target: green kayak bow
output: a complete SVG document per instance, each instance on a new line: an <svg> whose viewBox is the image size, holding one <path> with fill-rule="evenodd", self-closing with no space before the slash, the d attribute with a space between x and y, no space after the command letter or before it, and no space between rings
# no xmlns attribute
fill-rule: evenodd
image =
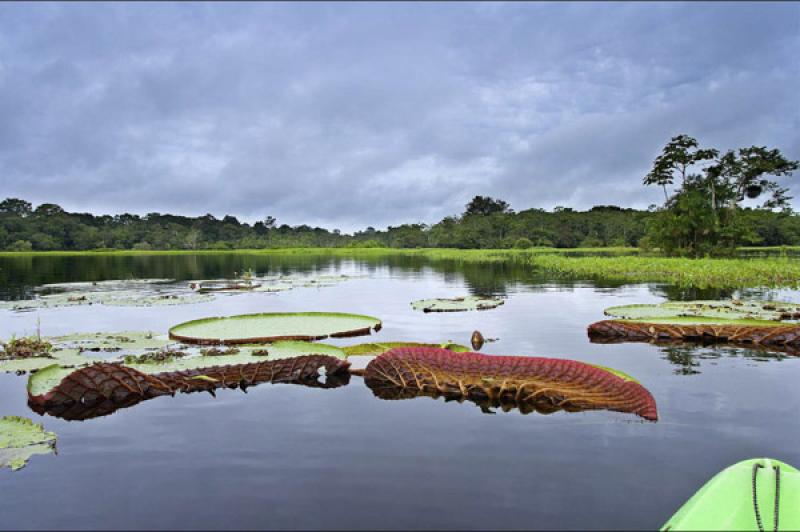
<svg viewBox="0 0 800 532"><path fill-rule="evenodd" d="M761 458L742 461L727 468L716 475L694 494L673 516L662 528L663 531L692 530L750 530L755 531L800 530L800 472L792 466L774 459Z"/></svg>

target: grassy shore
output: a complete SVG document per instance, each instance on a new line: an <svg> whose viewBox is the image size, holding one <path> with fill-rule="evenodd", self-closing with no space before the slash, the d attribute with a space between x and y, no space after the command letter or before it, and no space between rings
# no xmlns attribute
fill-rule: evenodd
<svg viewBox="0 0 800 532"><path fill-rule="evenodd" d="M583 279L602 279L632 282L660 282L684 286L729 288L770 287L800 288L800 261L785 256L750 258L693 259L640 256L635 248L576 248L572 249L538 248L523 250L402 249L380 248L287 248L281 249L174 251L96 251L80 252L0 253L0 257L25 256L74 256L131 255L136 256L182 254L224 254L228 253L321 256L349 258L376 258L392 256L417 257L432 261L449 261L471 263L517 262L556 276ZM749 252L759 248L748 248Z"/></svg>

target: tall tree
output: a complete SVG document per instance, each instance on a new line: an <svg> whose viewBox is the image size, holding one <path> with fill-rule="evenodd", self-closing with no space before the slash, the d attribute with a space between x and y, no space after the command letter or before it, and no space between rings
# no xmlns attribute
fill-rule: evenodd
<svg viewBox="0 0 800 532"><path fill-rule="evenodd" d="M746 200L765 199L757 209L771 210L788 207L788 189L777 183L776 178L791 175L800 163L788 159L778 150L755 146L728 151L720 157L717 149L702 149L694 138L684 134L672 138L654 162L653 167L644 179L644 185L661 185L665 191L665 205L651 223L650 236L654 244L671 253L694 255L730 253L743 241L755 236L754 229L738 216ZM671 197L666 192L666 185L672 184L679 175L681 184Z"/></svg>

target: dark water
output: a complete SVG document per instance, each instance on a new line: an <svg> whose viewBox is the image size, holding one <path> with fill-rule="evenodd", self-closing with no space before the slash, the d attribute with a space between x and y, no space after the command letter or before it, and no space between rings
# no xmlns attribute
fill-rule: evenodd
<svg viewBox="0 0 800 532"><path fill-rule="evenodd" d="M261 311L329 310L370 314L383 318L384 328L374 339L467 342L474 328L500 341L485 346L483 352L564 357L612 367L635 376L655 397L660 420L652 424L630 414L603 411L523 415L516 411L487 415L473 404L421 398L399 401L380 400L355 376L347 386L328 390L289 385L261 385L247 390L163 397L86 422L70 422L35 414L27 407L26 378L0 373L0 414L32 417L59 435L57 455L34 457L22 471L0 470L0 528L238 528L439 528L498 528L619 529L659 527L709 477L732 462L764 455L800 465L800 418L797 413L800 359L726 348L661 347L645 344L592 345L584 332L606 306L671 298L728 297L735 294L651 285L620 285L549 279L517 265L463 265L396 258L359 261L313 257L230 255L0 259L1 297L19 298L41 283L138 277L215 278L252 268L259 273L342 273L361 276L331 287L298 289L283 293L222 296L212 303L160 308L73 307L18 314L0 310L0 337L32 333L39 322L43 334L140 329L164 331L172 324L198 317ZM493 294L508 297L504 306L485 312L426 314L413 311L408 303L419 298L456 296L469 293ZM761 294L745 293L800 301L800 293L790 291ZM355 338L329 342L343 345L367 340Z"/></svg>

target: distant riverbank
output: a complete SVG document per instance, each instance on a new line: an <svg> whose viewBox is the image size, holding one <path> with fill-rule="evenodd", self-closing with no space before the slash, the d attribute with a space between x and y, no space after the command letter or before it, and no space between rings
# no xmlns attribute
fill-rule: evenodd
<svg viewBox="0 0 800 532"><path fill-rule="evenodd" d="M522 250L490 250L363 248L296 248L229 250L180 250L146 251L121 250L22 252L1 252L0 257L25 259L43 256L63 256L67 257L100 256L192 255L263 254L294 256L303 255L363 259L389 257L417 257L424 260L475 263L493 263L512 262L528 264L531 268L568 278L587 279L602 279L626 282L661 282L683 286L725 288L796 288L800 287L800 261L790 257L800 252L800 248L742 248L742 253L748 255L760 255L754 258L708 258L700 259L672 258L644 255L636 248L534 248Z"/></svg>

